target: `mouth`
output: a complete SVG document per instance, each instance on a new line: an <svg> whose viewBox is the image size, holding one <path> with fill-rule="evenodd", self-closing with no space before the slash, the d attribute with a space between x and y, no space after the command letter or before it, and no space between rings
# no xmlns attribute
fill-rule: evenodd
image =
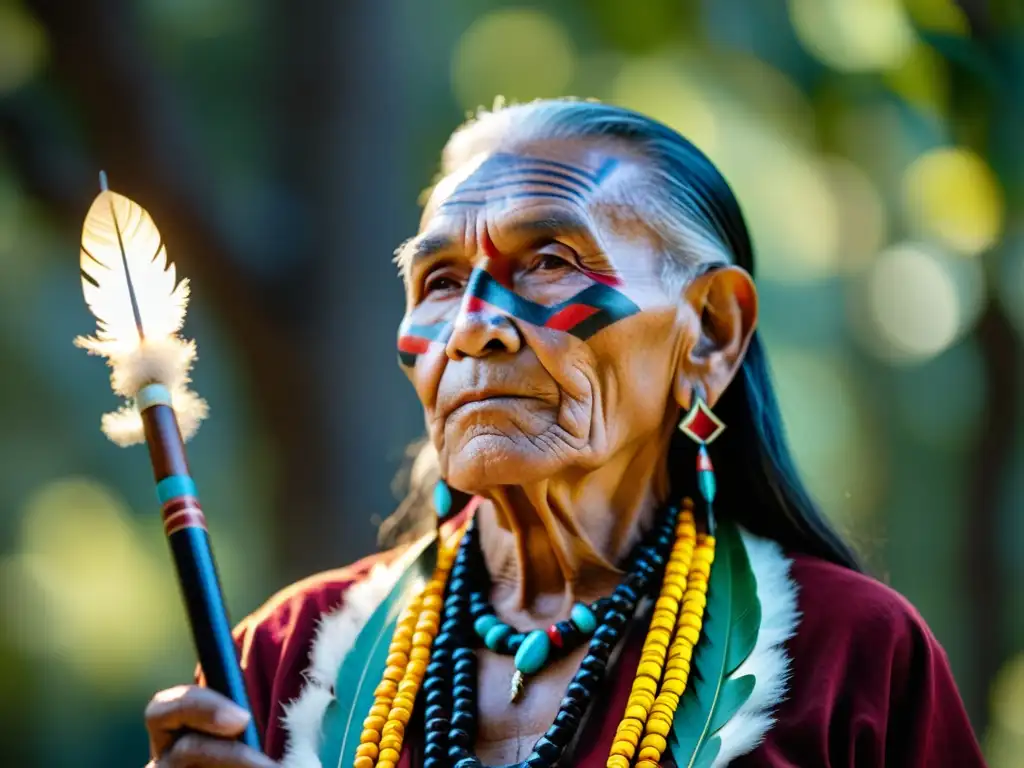
<svg viewBox="0 0 1024 768"><path fill-rule="evenodd" d="M462 411L478 408L493 407L507 405L514 401L528 400L532 398L526 396L494 392L464 392L456 399L446 413L446 417Z"/></svg>

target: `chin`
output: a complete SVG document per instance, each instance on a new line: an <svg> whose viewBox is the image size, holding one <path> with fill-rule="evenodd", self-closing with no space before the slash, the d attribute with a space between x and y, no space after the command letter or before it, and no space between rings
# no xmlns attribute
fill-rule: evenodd
<svg viewBox="0 0 1024 768"><path fill-rule="evenodd" d="M563 460L553 452L542 450L526 435L510 435L492 431L486 431L476 434L462 435L455 444L447 442L444 458L447 470L446 479L451 486L466 493L477 494L497 486L522 485L542 480L555 474L565 466Z"/></svg>

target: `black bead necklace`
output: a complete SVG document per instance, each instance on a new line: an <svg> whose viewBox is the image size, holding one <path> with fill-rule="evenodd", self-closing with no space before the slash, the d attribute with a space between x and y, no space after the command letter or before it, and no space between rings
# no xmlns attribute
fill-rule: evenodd
<svg viewBox="0 0 1024 768"><path fill-rule="evenodd" d="M454 563L447 586L442 623L434 641L423 684L425 729L424 768L485 768L472 751L477 733L478 692L476 647L481 642L473 624L483 616L495 614L479 584L490 585L480 548L478 530L474 521L467 530ZM626 575L610 596L592 605L596 621L586 654L565 693L553 724L534 746L528 758L513 768L551 768L561 757L580 726L588 706L604 680L612 652L621 641L641 599L652 596L660 584L674 538L679 509L673 506L664 510L655 525L634 548L625 562ZM526 641L524 634L511 631L507 636L520 635L519 645ZM573 625L566 629L569 637L579 628ZM510 644L506 653L515 653Z"/></svg>

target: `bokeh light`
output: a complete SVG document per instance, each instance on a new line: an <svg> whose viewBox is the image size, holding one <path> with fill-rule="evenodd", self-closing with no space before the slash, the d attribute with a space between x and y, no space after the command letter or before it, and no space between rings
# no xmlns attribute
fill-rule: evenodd
<svg viewBox="0 0 1024 768"><path fill-rule="evenodd" d="M915 26L927 31L951 34L967 34L970 30L963 10L956 0L904 0L904 4Z"/></svg>
<svg viewBox="0 0 1024 768"><path fill-rule="evenodd" d="M759 277L782 282L802 282L830 277L839 271L841 216L830 180L815 154L785 139L754 120L728 123L728 140L725 151L715 159L723 168L742 204L757 247Z"/></svg>
<svg viewBox="0 0 1024 768"><path fill-rule="evenodd" d="M1019 766L1020 757L1024 749L1024 653L1019 653L1003 665L996 678L992 687L990 704L992 721L986 740L986 754L991 768L1009 768Z"/></svg>
<svg viewBox="0 0 1024 768"><path fill-rule="evenodd" d="M576 67L576 54L572 40L559 22L540 10L508 9L495 11L482 16L467 29L457 44L452 61L452 86L458 102L468 110L490 105L499 94L512 102L563 95L573 79Z"/></svg>
<svg viewBox="0 0 1024 768"><path fill-rule="evenodd" d="M977 254L991 247L1001 233L1004 212L1002 191L987 163L975 153L963 148L938 148L922 155L906 171L903 186L904 205L909 222L919 236L933 237L965 255Z"/></svg>
<svg viewBox="0 0 1024 768"><path fill-rule="evenodd" d="M812 495L842 528L859 527L874 514L884 480L879 460L879 446L875 444L877 431L872 429L864 405L860 402L847 365L841 358L820 350L813 351L779 344L771 344L771 360L773 373L789 439L796 461Z"/></svg>
<svg viewBox="0 0 1024 768"><path fill-rule="evenodd" d="M1018 231L1006 239L998 267L998 277L995 282L1000 302L1010 320L1024 341L1024 231Z"/></svg>
<svg viewBox="0 0 1024 768"><path fill-rule="evenodd" d="M914 41L913 29L900 0L789 0L790 15L797 36L810 53L833 68L844 71L867 71L885 69L899 65L909 53Z"/></svg>
<svg viewBox="0 0 1024 768"><path fill-rule="evenodd" d="M881 358L896 363L918 362L935 356L950 346L976 319L985 301L984 277L977 262L954 259L933 246L919 243L901 243L881 253L866 276L863 295L852 306L851 324L858 337L869 350Z"/></svg>
<svg viewBox="0 0 1024 768"><path fill-rule="evenodd" d="M885 83L908 103L936 115L943 115L947 112L949 95L948 78L945 60L932 47L921 42L916 42L913 46L908 56L896 67L887 72L884 77Z"/></svg>
<svg viewBox="0 0 1024 768"><path fill-rule="evenodd" d="M25 11L18 2L0 2L0 95L16 90L33 76L46 58L46 39L41 28Z"/></svg>
<svg viewBox="0 0 1024 768"><path fill-rule="evenodd" d="M688 77L678 61L665 57L632 59L625 63L610 85L609 102L653 116L681 134L707 154L713 156L718 154L718 127L712 107L707 96L693 79Z"/></svg>
<svg viewBox="0 0 1024 768"><path fill-rule="evenodd" d="M0 609L15 640L31 651L62 660L82 678L105 692L116 694L122 686L134 686L155 660L168 654L168 638L176 636L181 614L173 579L162 564L167 560L149 549L134 528L127 509L106 487L89 478L72 478L51 482L32 495L23 512L21 552L4 560Z"/></svg>
<svg viewBox="0 0 1024 768"><path fill-rule="evenodd" d="M912 437L918 444L955 454L969 452L977 446L975 440L983 423L986 377L980 349L974 339L966 338L933 358L912 366L904 366L893 376L889 396L895 412L894 424L899 433Z"/></svg>
<svg viewBox="0 0 1024 768"><path fill-rule="evenodd" d="M857 165L841 157L825 157L819 165L835 203L834 207L838 214L838 232L837 236L838 266L844 274L855 274L870 264L887 240L888 227L887 212L879 190L867 174Z"/></svg>

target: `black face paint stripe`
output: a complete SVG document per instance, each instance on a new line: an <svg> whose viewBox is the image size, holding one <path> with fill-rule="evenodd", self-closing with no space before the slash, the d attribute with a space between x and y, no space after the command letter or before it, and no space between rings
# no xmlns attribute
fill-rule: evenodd
<svg viewBox="0 0 1024 768"><path fill-rule="evenodd" d="M516 318L541 327L551 327L554 320L560 329L584 340L611 324L639 312L639 307L621 292L609 286L597 283L588 287L565 301L553 306L547 306L525 299L499 283L486 271L478 269L473 272L466 289L472 307L474 299L492 306ZM563 328L557 319L577 311L582 319Z"/></svg>

